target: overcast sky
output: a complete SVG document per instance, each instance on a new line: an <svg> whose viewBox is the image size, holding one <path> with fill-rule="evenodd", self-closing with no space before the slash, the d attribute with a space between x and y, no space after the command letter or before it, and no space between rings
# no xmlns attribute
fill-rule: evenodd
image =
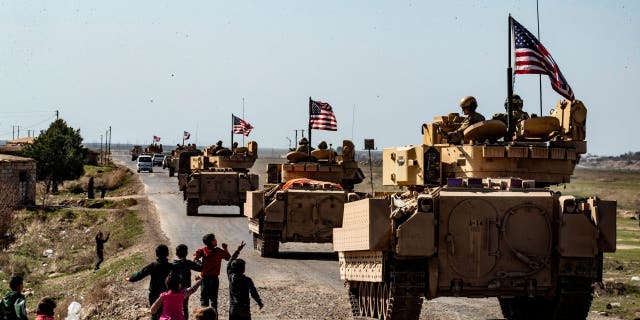
<svg viewBox="0 0 640 320"><path fill-rule="evenodd" d="M459 111L459 99L470 94L477 98L480 112L487 117L502 111L506 94L508 13L536 35L536 0L518 1L116 1L0 1L0 139L12 139L14 126L20 125L20 136L26 136L28 130L44 130L55 117L55 109L73 128L79 128L86 142L100 142L100 136L111 125L113 142L148 144L156 134L166 146L181 142L183 130L193 133L190 141L205 146L220 139L229 144L232 112L255 126L249 138L257 141L261 147L287 147L296 129L307 129L309 97L332 104L338 121L338 132L313 131L313 145L323 140L338 146L343 139L353 139L360 150L366 137L375 139L376 148L421 143L420 124L432 121L433 117ZM553 56L579 100L588 108L587 130L588 150L591 154L615 155L629 151L640 151L640 140L634 130L640 122L640 1L541 1L540 6L540 39ZM540 114L538 75L517 75L514 90L525 99L525 111ZM548 77L542 78L542 108L545 116L561 97L550 89Z"/></svg>

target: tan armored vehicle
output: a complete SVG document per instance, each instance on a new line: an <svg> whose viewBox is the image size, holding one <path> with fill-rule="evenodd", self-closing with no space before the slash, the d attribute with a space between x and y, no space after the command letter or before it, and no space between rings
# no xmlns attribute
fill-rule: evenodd
<svg viewBox="0 0 640 320"><path fill-rule="evenodd" d="M603 252L614 252L616 248L616 202L592 197L580 198L551 191L548 186L568 183L581 154L586 153L585 131L586 109L580 101L562 100L550 116L532 118L518 122L510 133L503 121L489 120L473 124L464 131L464 141L458 145L446 143L447 133L456 129L460 122L456 115L437 117L434 122L423 126L423 141L421 145L389 148L383 150L383 184L404 187L406 191L381 199L367 199L345 204L343 226L334 230L334 250L338 251L341 278L345 280L354 316L379 319L418 319L423 298L430 299L443 296L470 297L498 297L505 319L586 319L592 300L592 284L602 280Z"/></svg>
<svg viewBox="0 0 640 320"><path fill-rule="evenodd" d="M131 152L131 161L136 161L139 155L142 154L142 147L138 145L136 145L132 147Z"/></svg>
<svg viewBox="0 0 640 320"><path fill-rule="evenodd" d="M198 150L195 144L190 144L188 145L177 145L175 149L172 150L170 155L165 156L165 160L163 164L163 169L167 168L169 172L169 176L172 177L177 173L175 172L180 172L180 165L182 160L184 171L186 174L190 173L190 156L198 156L202 155L202 152ZM181 154L185 153L184 154L181 161Z"/></svg>
<svg viewBox="0 0 640 320"><path fill-rule="evenodd" d="M258 157L258 147L256 142L250 140L246 147L235 148L233 151L225 148L218 149L213 146L206 149L203 155L189 157L190 171L188 175L179 173L179 184L184 192L184 197L186 201L186 212L187 216L197 215L199 206L204 205L230 205L239 206L241 215L243 214L247 191L256 190L259 186L259 176L248 172ZM185 159L188 152L183 152L178 159Z"/></svg>
<svg viewBox="0 0 640 320"><path fill-rule="evenodd" d="M287 155L288 162L284 164L269 165L269 179L263 190L247 192L247 201L245 205L245 214L248 218L249 230L253 233L254 247L263 256L274 256L278 254L280 242L331 243L333 228L342 226L343 204L357 196L353 191L354 185L361 182L364 177L354 158L355 152L353 142L344 140L341 155L337 155L335 151L328 149L313 150L308 157L308 151L299 148Z"/></svg>
<svg viewBox="0 0 640 320"><path fill-rule="evenodd" d="M162 154L163 152L163 148L162 144L158 144L154 143L152 144L151 144L146 147L145 148L143 153L148 154Z"/></svg>

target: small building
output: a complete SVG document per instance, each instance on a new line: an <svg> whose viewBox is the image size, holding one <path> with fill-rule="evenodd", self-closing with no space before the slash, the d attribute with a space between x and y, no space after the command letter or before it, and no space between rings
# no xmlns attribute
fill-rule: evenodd
<svg viewBox="0 0 640 320"><path fill-rule="evenodd" d="M6 193L3 199L11 199L14 205L18 205L35 204L36 174L36 161L33 159L4 154L0 154L0 183L3 187L0 192Z"/></svg>

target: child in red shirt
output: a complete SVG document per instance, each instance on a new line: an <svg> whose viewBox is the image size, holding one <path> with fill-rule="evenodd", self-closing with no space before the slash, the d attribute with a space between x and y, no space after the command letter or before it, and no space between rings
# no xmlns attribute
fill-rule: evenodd
<svg viewBox="0 0 640 320"><path fill-rule="evenodd" d="M218 305L219 276L221 267L221 262L223 259L228 261L231 256L227 248L227 243L222 243L222 248L217 247L217 241L214 234L210 233L203 236L203 242L206 246L196 250L194 260L202 264L202 273L201 271L202 281L201 296L200 300L201 306L206 307L211 306L217 309Z"/></svg>

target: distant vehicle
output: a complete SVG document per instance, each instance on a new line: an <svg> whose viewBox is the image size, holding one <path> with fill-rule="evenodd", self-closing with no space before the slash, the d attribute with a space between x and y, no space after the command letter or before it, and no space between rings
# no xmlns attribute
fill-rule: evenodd
<svg viewBox="0 0 640 320"><path fill-rule="evenodd" d="M154 166L162 166L165 158L166 157L162 154L154 154L152 158L153 167Z"/></svg>
<svg viewBox="0 0 640 320"><path fill-rule="evenodd" d="M278 255L280 243L291 242L314 243L332 243L333 228L341 227L343 222L343 210L345 203L366 196L354 192L354 185L362 182L364 176L355 159L355 146L350 140L343 140L342 154L338 155L335 151L328 149L311 150L310 155L302 149L289 152L287 156L288 163L282 164L268 164L268 176L267 183L262 190L247 191L244 213L248 218L248 227L253 236L254 249L263 257L274 257Z"/></svg>
<svg viewBox="0 0 640 320"><path fill-rule="evenodd" d="M138 174L142 171L147 171L151 173L153 172L153 161L151 156L149 155L140 155L137 159L137 165L136 163L137 169Z"/></svg>
<svg viewBox="0 0 640 320"><path fill-rule="evenodd" d="M142 152L142 147L138 145L135 145L131 150L131 161L135 161Z"/></svg>
<svg viewBox="0 0 640 320"><path fill-rule="evenodd" d="M164 169L168 168L172 160L172 156L166 154L162 162L162 168Z"/></svg>
<svg viewBox="0 0 640 320"><path fill-rule="evenodd" d="M236 148L232 150L225 148L217 150L215 145L206 149L203 155L187 157L197 151L185 151L180 153L178 177L179 186L186 201L186 212L188 216L197 215L199 206L208 205L239 206L241 216L244 210L247 192L258 189L259 178L257 174L248 172L258 158L258 146L256 142L250 140L245 147Z"/></svg>

